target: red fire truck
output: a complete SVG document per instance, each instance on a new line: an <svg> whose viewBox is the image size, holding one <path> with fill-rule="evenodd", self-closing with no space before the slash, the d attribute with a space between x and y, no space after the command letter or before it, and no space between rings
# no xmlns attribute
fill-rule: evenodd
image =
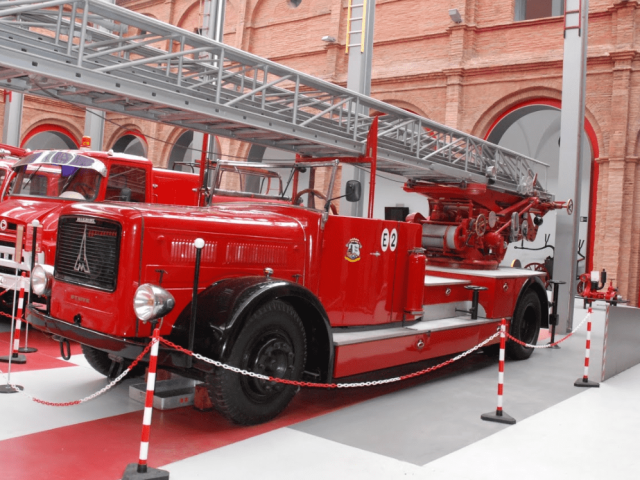
<svg viewBox="0 0 640 480"><path fill-rule="evenodd" d="M19 148L21 159L13 161L10 173L4 177L13 183L0 207L0 288L13 289L16 281L15 272L16 263L20 269L29 270L31 265L32 224L36 219L42 227L38 229L40 256L39 263L53 263L55 257L58 217L60 211L65 205L80 202L124 201L142 203L159 203L193 205L197 204L200 181L198 174L154 168L152 162L145 158L119 153L84 150L61 151L57 150L28 152ZM25 254L18 262L14 262L18 232Z"/></svg>
<svg viewBox="0 0 640 480"><path fill-rule="evenodd" d="M137 357L148 343L153 321L159 321L161 335L178 345L233 366L271 376L297 380L303 378L324 382L464 351L494 334L503 316L509 320L511 335L533 345L541 328L549 325L548 299L538 271L498 267L508 242L534 238L542 217L547 211L567 206L543 195L517 195L489 190L481 184L409 182L404 187L431 200L431 216L412 214L403 222L339 215L333 201L342 195L352 202L360 197L361 183L349 181L345 192L336 191L339 160L317 159L280 164L218 163L212 171L210 206L198 207L96 203L72 203L61 209L55 263L35 267L32 287L39 298L28 307L27 320L38 329L81 343L88 362L106 376L116 361L125 365ZM216 408L235 423L252 424L268 421L284 409L295 394L297 388L235 374L162 346L158 362L162 367L205 382ZM509 356L518 359L527 358L533 351L510 341ZM195 240L205 240L197 263Z"/></svg>

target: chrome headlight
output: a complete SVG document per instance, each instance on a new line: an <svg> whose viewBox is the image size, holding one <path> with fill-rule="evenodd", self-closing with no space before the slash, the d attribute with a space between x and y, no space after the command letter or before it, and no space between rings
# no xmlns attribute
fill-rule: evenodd
<svg viewBox="0 0 640 480"><path fill-rule="evenodd" d="M54 267L50 265L45 265L37 264L33 269L31 273L31 287L34 294L40 296L45 295L49 295L51 291L51 285L54 272Z"/></svg>
<svg viewBox="0 0 640 480"><path fill-rule="evenodd" d="M137 318L144 322L162 317L171 311L175 305L175 299L169 292L158 286L151 284L143 284L137 288L134 298L133 306Z"/></svg>

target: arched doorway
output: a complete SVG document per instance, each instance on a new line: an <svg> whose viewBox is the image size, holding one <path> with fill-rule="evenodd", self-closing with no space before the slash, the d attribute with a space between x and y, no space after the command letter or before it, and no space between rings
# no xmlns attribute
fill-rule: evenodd
<svg viewBox="0 0 640 480"><path fill-rule="evenodd" d="M63 150L70 149L77 149L79 144L70 131L63 127L49 124L44 124L34 128L26 134L21 143L21 147L27 149L36 150L41 149L46 150L59 149Z"/></svg>
<svg viewBox="0 0 640 480"><path fill-rule="evenodd" d="M145 157L147 156L147 146L144 137L138 133L134 132L125 132L125 134L118 139L114 144L112 148L113 152L123 153Z"/></svg>
<svg viewBox="0 0 640 480"><path fill-rule="evenodd" d="M194 145L194 136L201 139L202 135L194 135L194 131L186 131L179 136L171 149L169 156L168 169L189 172L199 173L199 164L202 153L202 144L198 145ZM221 150L217 136L213 143L213 151L209 158L219 159Z"/></svg>
<svg viewBox="0 0 640 480"><path fill-rule="evenodd" d="M489 141L549 164L546 186L549 191L553 192L557 191L559 166L560 136L560 101L549 99L536 99L515 106L503 113L490 128L485 138ZM578 273L591 270L593 266L593 249L595 221L596 189L598 170L595 160L599 154L597 139L593 128L585 117L585 133L582 146L582 169L580 210L573 213L580 216L579 241L581 246L579 254L583 255L578 260ZM549 246L555 244L555 212L551 212L545 218L535 242L523 246L537 250L522 250L520 245L511 245L503 263L508 264L517 257L524 265L534 262L541 262L552 253L552 248L544 248L547 237ZM546 179L541 179L544 185Z"/></svg>

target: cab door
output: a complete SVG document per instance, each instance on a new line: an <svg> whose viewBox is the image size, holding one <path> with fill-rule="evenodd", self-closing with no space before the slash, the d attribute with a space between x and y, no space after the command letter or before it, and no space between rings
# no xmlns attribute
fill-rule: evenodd
<svg viewBox="0 0 640 480"><path fill-rule="evenodd" d="M383 324L391 321L393 308L394 273L398 251L398 222L359 218L335 216L330 216L323 231L320 257L320 271L319 296L329 316L332 326L358 326Z"/></svg>

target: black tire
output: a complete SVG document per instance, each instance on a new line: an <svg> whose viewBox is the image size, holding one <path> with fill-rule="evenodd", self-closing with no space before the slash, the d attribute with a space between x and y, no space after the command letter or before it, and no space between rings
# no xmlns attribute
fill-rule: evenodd
<svg viewBox="0 0 640 480"><path fill-rule="evenodd" d="M520 300L516 307L509 331L512 336L530 345L535 345L537 342L541 325L542 311L539 298L533 290L528 290ZM511 340L507 340L505 351L508 358L516 360L521 360L529 358L533 352L533 348L523 346Z"/></svg>
<svg viewBox="0 0 640 480"><path fill-rule="evenodd" d="M240 333L233 347L226 364L272 377L300 380L306 360L306 342L303 324L295 310L288 304L278 300L274 300L257 309L250 317ZM285 409L298 390L295 386L281 384L253 378L219 368L213 374L208 376L206 384L211 398L217 410L233 422L244 425L255 425L272 419Z"/></svg>
<svg viewBox="0 0 640 480"><path fill-rule="evenodd" d="M115 378L126 368L132 363L125 360L121 365L118 365L112 369L112 361L106 352L81 344L82 351L87 361L91 367L101 374L109 378ZM131 378L141 376L144 374L144 366L139 364L126 376ZM114 376L110 377L110 372Z"/></svg>

